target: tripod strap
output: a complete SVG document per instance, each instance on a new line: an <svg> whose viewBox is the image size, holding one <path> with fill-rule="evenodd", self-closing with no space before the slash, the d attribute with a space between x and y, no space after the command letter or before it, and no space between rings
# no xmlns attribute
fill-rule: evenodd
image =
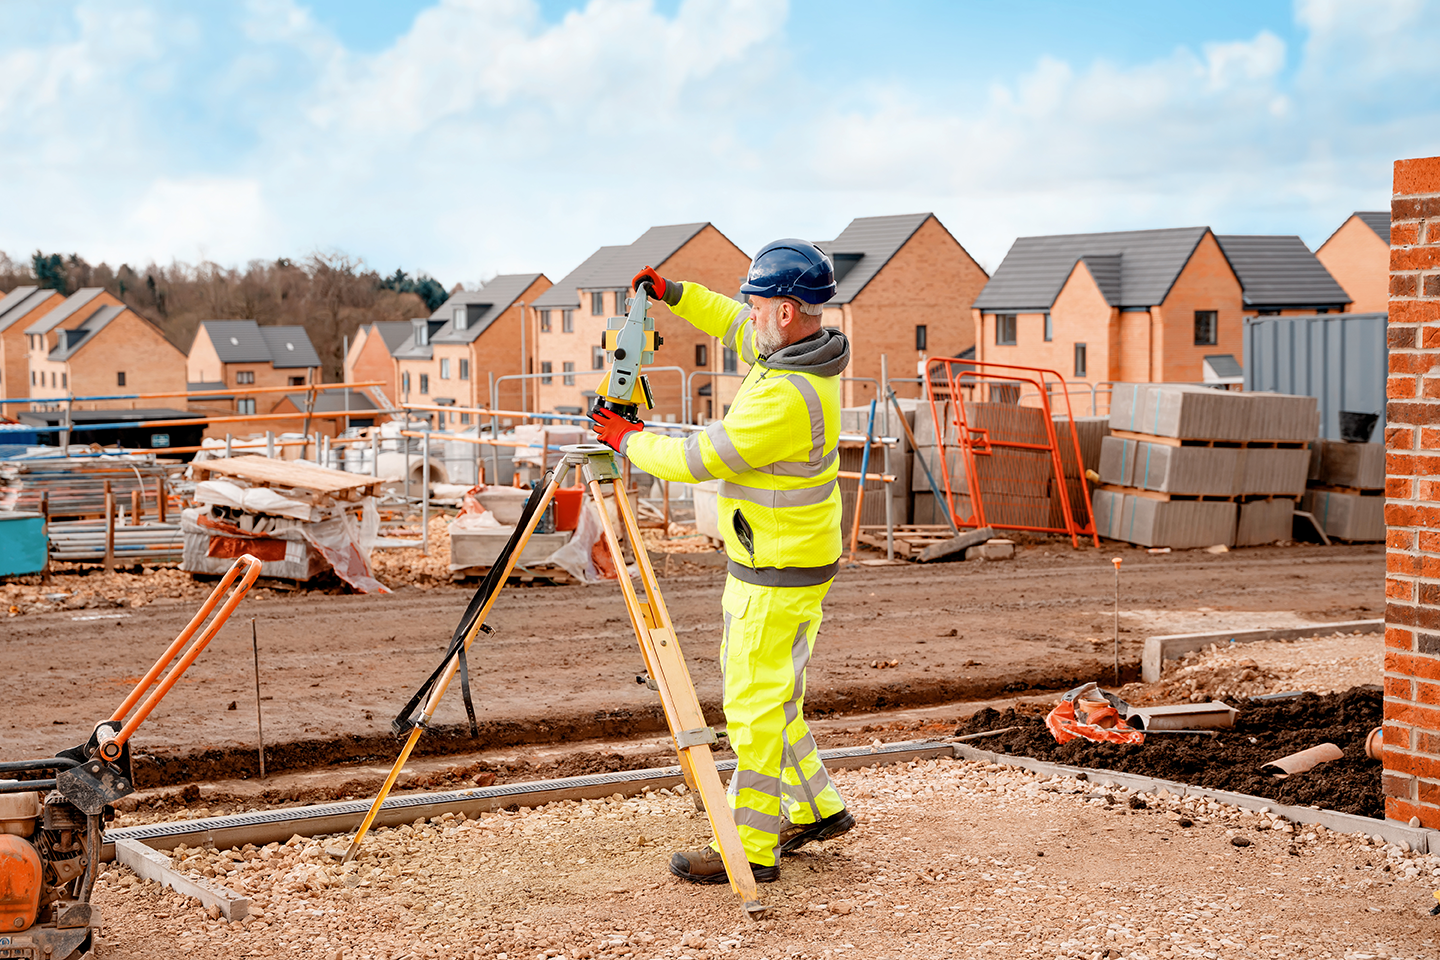
<svg viewBox="0 0 1440 960"><path fill-rule="evenodd" d="M468 680L468 665L464 656L465 638L471 632L480 613L503 584L505 571L525 532L552 477L548 471L543 482L534 487L523 508L514 530L474 594L453 634L440 663L415 692L392 721L392 729L398 737L404 737L419 721L419 712L452 658L459 654L459 668L463 696L469 717L472 737L479 737ZM480 630L488 635L495 633L487 624L480 624Z"/></svg>

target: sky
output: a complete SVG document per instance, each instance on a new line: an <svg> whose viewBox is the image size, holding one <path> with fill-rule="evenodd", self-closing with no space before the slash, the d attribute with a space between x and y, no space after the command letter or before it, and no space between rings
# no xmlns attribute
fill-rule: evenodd
<svg viewBox="0 0 1440 960"><path fill-rule="evenodd" d="M322 0L0 0L0 250L20 259L35 251L79 253L93 263L244 262L343 250L384 274L399 268L473 286L498 273L542 271L556 281L601 245L630 243L651 225L709 220L748 254L781 235L830 240L854 217L932 211L983 266L993 271L1017 235L1208 225L1218 232L1298 234L1315 248L1353 211L1387 209L1393 160L1440 152L1440 0L1208 0L1204 3L1028 0Z"/></svg>

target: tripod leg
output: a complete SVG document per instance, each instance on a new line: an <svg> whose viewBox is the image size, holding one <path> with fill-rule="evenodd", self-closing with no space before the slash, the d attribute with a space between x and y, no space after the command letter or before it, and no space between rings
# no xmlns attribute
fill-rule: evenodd
<svg viewBox="0 0 1440 960"><path fill-rule="evenodd" d="M448 663L445 671L435 685L420 718L412 728L400 754L372 804L353 840L343 856L343 862L350 862L357 854L361 843L374 821L425 727L436 711L443 696L459 668L459 652ZM482 608L464 639L463 651L470 648L540 521L546 509L571 469L570 464L566 463L558 467L546 488L538 505L526 526L518 543L507 559L503 574L496 589Z"/></svg>
<svg viewBox="0 0 1440 960"><path fill-rule="evenodd" d="M620 539L606 509L600 480L590 479L589 490L599 510L603 534L619 573L619 582L645 662L658 691L687 782L692 782L700 793L733 890L741 897L744 911L757 920L763 913L752 871L710 749L714 735L707 726L638 527L638 523L620 480L611 481L621 523L634 550L646 599L639 600L623 559Z"/></svg>

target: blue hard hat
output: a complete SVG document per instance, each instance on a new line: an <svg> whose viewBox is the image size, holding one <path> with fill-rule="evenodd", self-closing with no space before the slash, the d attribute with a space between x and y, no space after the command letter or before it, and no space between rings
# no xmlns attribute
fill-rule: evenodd
<svg viewBox="0 0 1440 960"><path fill-rule="evenodd" d="M752 262L746 281L740 288L741 294L765 297L790 297L811 304L823 304L836 294L836 281L832 261L813 243L801 239L787 238L771 242L761 249Z"/></svg>

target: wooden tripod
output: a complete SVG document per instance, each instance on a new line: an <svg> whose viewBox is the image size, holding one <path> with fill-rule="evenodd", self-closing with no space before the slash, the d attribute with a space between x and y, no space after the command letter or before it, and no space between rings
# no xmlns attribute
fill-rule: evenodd
<svg viewBox="0 0 1440 960"><path fill-rule="evenodd" d="M462 650L468 650L555 493L571 473L583 469L590 496L598 510L604 538L617 571L620 587L649 675L657 689L687 785L701 796L733 890L741 899L744 912L755 920L764 914L750 865L737 829L710 748L717 738L705 720L652 566L640 536L638 522L625 490L613 451L600 444L579 444L563 447L564 459L555 471L516 546L507 559L499 586L485 603L464 638ZM432 690L397 759L343 858L351 861L459 668L459 652L452 657ZM623 556L621 540L604 502L604 485L610 485L624 533L633 548L644 597L638 595Z"/></svg>

